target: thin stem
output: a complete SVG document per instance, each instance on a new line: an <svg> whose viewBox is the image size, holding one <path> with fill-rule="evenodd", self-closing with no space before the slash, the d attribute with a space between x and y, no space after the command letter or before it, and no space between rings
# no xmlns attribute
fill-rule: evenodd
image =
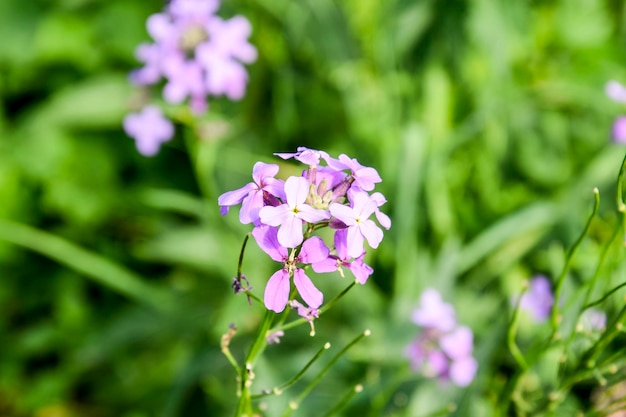
<svg viewBox="0 0 626 417"><path fill-rule="evenodd" d="M286 417L290 415L293 410L297 409L299 405L310 392L320 381L323 377L334 364L353 346L364 338L371 334L370 330L366 330L358 336L349 343L336 355L332 358L329 362L313 380L309 384L300 394L295 402L291 403L289 408L285 412L283 415Z"/></svg>
<svg viewBox="0 0 626 417"><path fill-rule="evenodd" d="M245 414L252 416L252 408L250 387L254 378L253 366L256 358L262 351L267 344L266 339L267 331L271 325L274 314L272 311L267 310L262 323L259 329L255 339L249 350L244 363L246 365L240 371L238 379L239 387L238 385L239 400L236 412L235 417L239 417Z"/></svg>
<svg viewBox="0 0 626 417"><path fill-rule="evenodd" d="M363 385L359 384L352 388L338 401L336 405L325 414L324 417L330 417L336 414L347 405L354 396L359 393L363 390Z"/></svg>
<svg viewBox="0 0 626 417"><path fill-rule="evenodd" d="M242 244L238 261L237 276L238 281L241 283L242 273L242 267L245 251L246 246L250 236L250 233L247 233Z"/></svg>
<svg viewBox="0 0 626 417"><path fill-rule="evenodd" d="M517 345L515 339L519 317L519 313L521 302L522 297L525 292L524 290L520 296L516 303L508 330L507 335L507 341L510 352L516 362L520 368L524 371L528 371L528 366L521 351Z"/></svg>
<svg viewBox="0 0 626 417"><path fill-rule="evenodd" d="M600 304L604 301L610 296L617 291L625 286L626 286L626 282L625 282L621 284L612 289L599 299L583 306L583 310L585 310L596 305Z"/></svg>
<svg viewBox="0 0 626 417"><path fill-rule="evenodd" d="M259 394L252 395L251 399L256 399L262 397L270 395L280 395L285 390L296 383L305 374L309 367L319 359L323 353L329 349L331 345L328 342L323 345L308 363L292 378L287 382L280 386L273 389L273 390Z"/></svg>
<svg viewBox="0 0 626 417"><path fill-rule="evenodd" d="M559 323L558 308L564 281L570 267L570 264L578 248L587 234L591 224L598 211L600 202L600 198L598 189L594 187L594 204L592 212L588 218L584 229L573 245L568 251L563 269L557 280L555 295L551 314L552 336L556 333Z"/></svg>

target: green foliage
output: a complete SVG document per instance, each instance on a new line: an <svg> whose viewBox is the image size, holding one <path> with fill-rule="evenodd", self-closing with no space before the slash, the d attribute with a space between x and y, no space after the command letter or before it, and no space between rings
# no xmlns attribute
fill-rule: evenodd
<svg viewBox="0 0 626 417"><path fill-rule="evenodd" d="M393 226L378 250L367 254L376 272L365 286L357 286L316 322L317 336L310 338L306 326L292 329L259 360L255 388L280 386L297 374L327 340L337 352L367 328L373 332L339 359L293 415L318 417L335 406L348 416L505 415L593 415L595 404L608 411L611 398L624 398L624 288L623 224L613 198L624 149L609 140L612 119L623 111L604 96L604 83L611 79L626 81L624 2L609 0L506 1L242 0L222 3L223 15L245 14L251 21L259 58L251 67L247 98L234 104L216 98L196 131L179 125L177 137L152 159L139 156L121 128L122 117L141 99L127 81L127 72L137 66L133 48L146 39L145 18L161 9L163 1L87 0L0 1L0 212L0 415L9 417L160 416L232 415L237 405L235 375L218 344L233 322L239 329L229 348L241 362L264 312L231 289L241 242L249 229L238 223L236 212L220 217L216 197L249 181L252 166L256 160L291 165L270 155L304 146L352 156L379 170ZM473 329L480 373L468 389L445 387L410 372L402 350L417 332L409 317L426 287L437 287L455 306L461 322ZM513 300L530 276L543 272L555 284L593 206L593 187L599 188L602 202L563 278L559 323L535 325L521 314L513 339L529 369L524 372L506 347ZM251 243L242 266L257 296L275 266ZM263 398L270 415L277 415L311 383L327 363L323 359L281 396ZM608 314L607 331L601 335L575 332L581 309L593 302ZM350 279L318 277L327 301L350 284ZM358 383L364 392L352 393Z"/></svg>

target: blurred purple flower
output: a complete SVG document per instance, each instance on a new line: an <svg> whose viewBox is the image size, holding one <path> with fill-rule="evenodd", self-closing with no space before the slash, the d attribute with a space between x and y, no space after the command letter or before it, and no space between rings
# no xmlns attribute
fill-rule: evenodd
<svg viewBox="0 0 626 417"><path fill-rule="evenodd" d="M612 129L612 137L615 142L620 143L626 143L626 116L621 116L616 118L613 124Z"/></svg>
<svg viewBox="0 0 626 417"><path fill-rule="evenodd" d="M160 109L155 106L146 106L143 110L138 113L131 113L124 118L123 125L126 134L135 139L137 148L140 153L145 156L152 156L157 153L162 143L171 140L174 134L174 127L171 121L164 117Z"/></svg>
<svg viewBox="0 0 626 417"><path fill-rule="evenodd" d="M536 276L529 282L529 289L522 296L520 300L520 309L531 314L534 320L538 323L545 321L550 315L554 300L549 280L543 276Z"/></svg>
<svg viewBox="0 0 626 417"><path fill-rule="evenodd" d="M606 313L600 310L594 308L590 308L585 310L582 314L580 318L580 323L583 330L592 331L604 331L606 327Z"/></svg>
<svg viewBox="0 0 626 417"><path fill-rule="evenodd" d="M610 80L605 86L605 92L607 96L611 99L616 102L622 103L626 103L626 87L620 83L614 80Z"/></svg>
<svg viewBox="0 0 626 417"><path fill-rule="evenodd" d="M452 330L456 325L456 318L454 309L450 304L443 302L439 293L434 289L426 289L422 294L420 300L420 306L412 313L412 321L419 326L438 330L442 332L447 332Z"/></svg>
<svg viewBox="0 0 626 417"><path fill-rule="evenodd" d="M420 307L414 311L412 318L415 323L424 328L422 332L409 344L405 352L411 363L413 371L420 371L427 377L438 378L444 381L450 380L458 386L468 386L474 378L479 364L472 355L473 347L473 333L467 326L457 326L454 310L451 305L443 302L438 292L433 289L426 289L421 296Z"/></svg>

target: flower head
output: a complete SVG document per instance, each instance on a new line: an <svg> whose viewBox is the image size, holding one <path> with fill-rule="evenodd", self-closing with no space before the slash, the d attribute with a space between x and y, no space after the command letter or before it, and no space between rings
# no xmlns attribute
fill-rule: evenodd
<svg viewBox="0 0 626 417"><path fill-rule="evenodd" d="M472 356L473 346L473 333L468 327L456 325L454 309L450 305L443 302L438 292L433 289L428 289L422 294L420 306L413 314L412 320L424 329L407 347L405 352L409 359L413 370L422 372L426 377L438 378L444 381L449 380L459 386L468 386L474 378L478 367L476 359Z"/></svg>
<svg viewBox="0 0 626 417"><path fill-rule="evenodd" d="M520 309L530 314L537 323L540 323L546 320L550 315L554 301L554 297L552 293L549 280L545 277L540 275L534 277L530 282L529 290L523 294L520 300Z"/></svg>
<svg viewBox="0 0 626 417"><path fill-rule="evenodd" d="M160 109L155 106L148 106L138 113L133 113L126 116L123 123L124 129L127 134L135 139L138 151L145 156L152 156L157 153L162 143L171 140L174 134L174 127L171 121L164 117Z"/></svg>

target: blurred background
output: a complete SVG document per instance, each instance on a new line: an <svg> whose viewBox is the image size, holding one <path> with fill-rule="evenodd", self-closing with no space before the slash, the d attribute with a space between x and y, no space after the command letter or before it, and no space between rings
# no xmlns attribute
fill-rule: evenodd
<svg viewBox="0 0 626 417"><path fill-rule="evenodd" d="M245 15L253 24L252 42L259 50L259 60L250 66L247 95L240 103L214 98L196 133L178 125L177 136L153 158L142 157L120 126L142 94L128 83L127 73L140 65L133 56L136 45L147 40L146 17L163 9L162 0L3 0L0 4L0 298L0 415L9 417L208 416L233 415L235 404L235 373L220 352L219 341L232 322L240 329L231 346L234 356L243 358L264 310L231 292L242 240L249 227L239 224L236 209L227 217L218 216L217 195L249 183L254 161L280 163L285 176L300 168L272 156L272 152L292 152L299 146L346 154L379 171L384 181L377 187L389 200L383 209L394 221L378 250L369 251L367 261L376 271L366 285L354 287L342 301L316 322L317 336L310 338L306 326L290 330L279 344L268 349L257 370L256 389L269 388L291 378L327 340L336 350L367 328L373 333L339 361L294 416L318 416L356 383L365 386L344 411L346 416L420 416L455 402L459 407L449 415L490 416L514 364L504 346L510 300L529 277L539 272L554 280L562 268L564 252L579 235L593 204L593 186L600 189L602 213L575 259L565 295L593 274L601 248L616 228L615 183L625 148L610 141L612 120L625 110L605 97L604 84L611 79L626 82L626 16L622 0L557 0L535 1L487 0L223 0L220 16ZM461 322L474 330L478 377L468 389L446 387L409 372L404 347L419 331L409 318L422 290L436 287L456 309ZM276 266L251 242L243 269L258 296ZM612 287L626 272L616 256L608 260L598 293ZM336 275L316 278L328 301L351 282ZM269 416L280 413L302 385L266 401ZM589 405L593 383L578 388L565 404L572 409ZM546 334L542 327L522 323L521 344Z"/></svg>

